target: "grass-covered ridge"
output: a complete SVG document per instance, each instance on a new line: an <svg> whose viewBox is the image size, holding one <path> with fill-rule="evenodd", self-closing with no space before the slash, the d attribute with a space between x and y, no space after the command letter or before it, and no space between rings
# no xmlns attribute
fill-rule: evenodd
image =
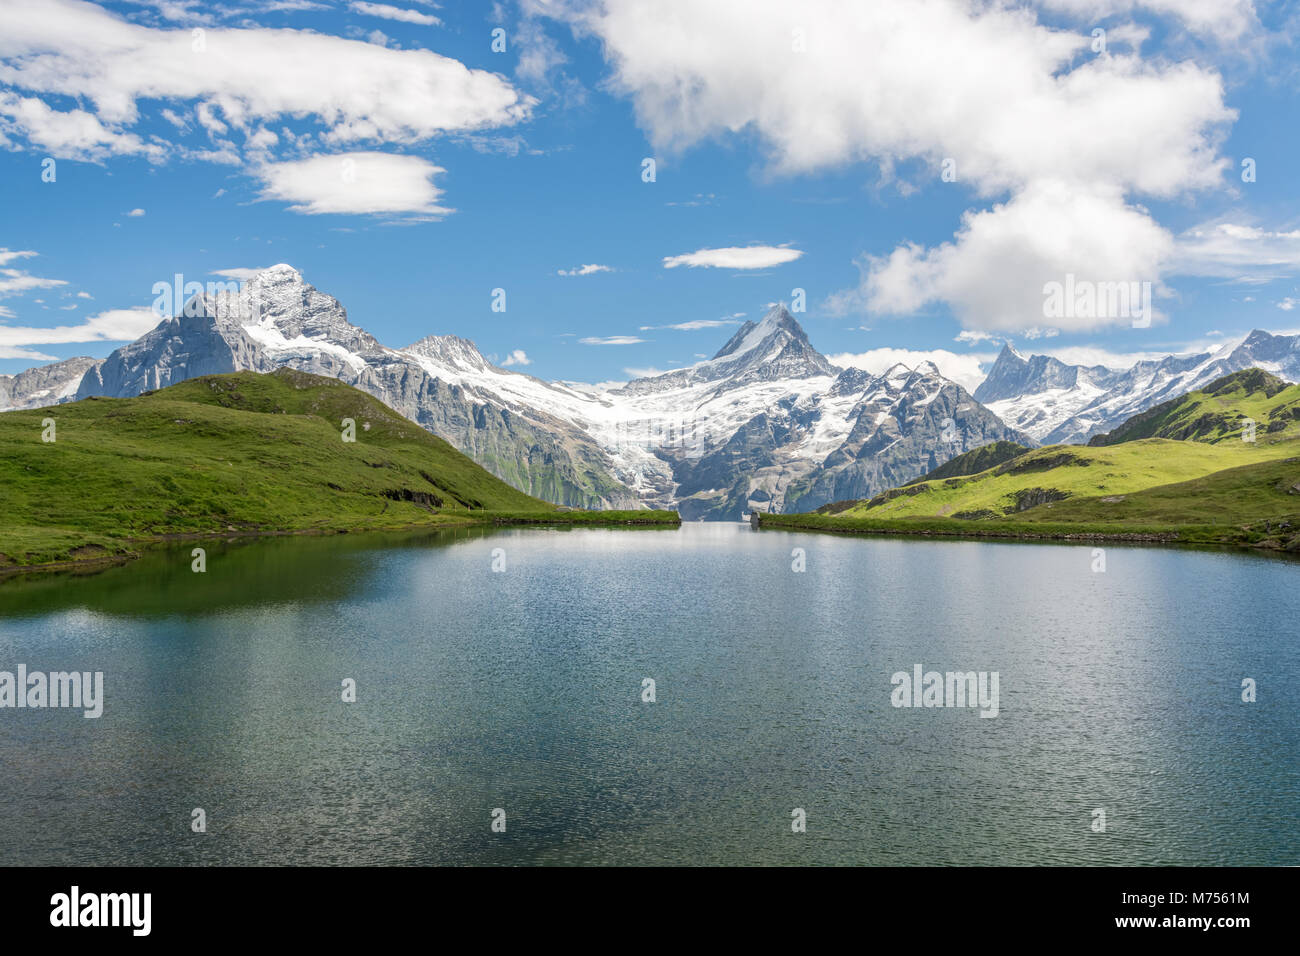
<svg viewBox="0 0 1300 956"><path fill-rule="evenodd" d="M1251 368L1222 377L1209 384L1205 389L1185 394L1132 417L1110 433L1096 436L1089 441L1090 446L1106 446L1146 438L1161 438L1219 443L1242 438L1248 423L1253 423L1256 439L1267 438L1278 440L1300 437L1300 385L1292 385L1258 368Z"/></svg>
<svg viewBox="0 0 1300 956"><path fill-rule="evenodd" d="M1300 551L1300 389L1255 368L1221 378L1206 388L1144 412L1089 446L1056 445L1022 453L974 474L947 476L934 473L865 501L838 504L815 515L761 515L761 526L868 532L1040 538L1104 538L1238 544ZM1254 422L1254 441L1244 441L1249 423ZM990 452L990 459L1005 457L1004 449Z"/></svg>
<svg viewBox="0 0 1300 956"><path fill-rule="evenodd" d="M1088 497L1042 505L1016 515L973 520L939 517L880 518L861 513L759 515L760 527L861 533L1000 538L1035 540L1112 540L1187 544L1247 546L1300 553L1300 456L1231 468L1189 481L1157 486L1131 495Z"/></svg>
<svg viewBox="0 0 1300 956"><path fill-rule="evenodd" d="M175 536L238 533L328 532L426 527L464 523L675 523L676 514L660 512L572 512L533 498L498 479L448 444L364 393L334 379L283 369L264 375L248 372L197 378L132 399L94 399L43 409L0 414L0 566L27 566L130 553L134 542ZM353 421L355 441L343 441L345 418ZM46 442L48 419L54 419L54 441Z"/></svg>

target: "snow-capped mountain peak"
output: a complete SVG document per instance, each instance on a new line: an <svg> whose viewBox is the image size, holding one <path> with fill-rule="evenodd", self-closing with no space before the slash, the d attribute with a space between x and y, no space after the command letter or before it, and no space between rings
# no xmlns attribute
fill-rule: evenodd
<svg viewBox="0 0 1300 956"><path fill-rule="evenodd" d="M806 333L782 303L772 307L758 323L746 321L727 343L714 356L712 361L730 357L734 358L751 352L764 346L780 348L792 341L808 344Z"/></svg>
<svg viewBox="0 0 1300 956"><path fill-rule="evenodd" d="M472 341L455 335L429 335L405 347L399 351L431 360L437 366L461 371L482 372L492 369L504 374L510 374L491 365Z"/></svg>

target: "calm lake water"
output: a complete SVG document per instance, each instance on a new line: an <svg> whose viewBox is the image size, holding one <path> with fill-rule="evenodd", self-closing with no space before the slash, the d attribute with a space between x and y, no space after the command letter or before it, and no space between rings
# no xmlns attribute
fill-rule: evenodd
<svg viewBox="0 0 1300 956"><path fill-rule="evenodd" d="M190 571L190 544L92 575L36 576L0 582L0 669L103 671L106 701L99 720L68 710L0 709L0 864L573 864L609 863L892 864L1300 864L1300 564L1250 555L1107 546L1105 573L1094 573L1092 548L754 532L739 524L692 524L677 530L523 530L207 543L207 573ZM891 674L924 669L998 672L999 716L986 720L973 708L893 708ZM1242 703L1242 678L1257 681L1257 702ZM207 833L191 833L192 809L206 811ZM807 832L791 832L794 809L806 810ZM343 679L356 680L357 702L342 702ZM491 831L493 809L505 810L506 833ZM642 701L644 678L655 680L655 702ZM1105 810L1105 832L1093 832L1095 809Z"/></svg>

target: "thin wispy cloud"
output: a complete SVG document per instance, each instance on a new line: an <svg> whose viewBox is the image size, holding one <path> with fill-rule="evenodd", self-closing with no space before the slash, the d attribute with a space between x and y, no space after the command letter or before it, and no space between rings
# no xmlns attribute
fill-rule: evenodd
<svg viewBox="0 0 1300 956"><path fill-rule="evenodd" d="M412 24L430 26L441 25L442 21L437 17L414 10L381 3L365 2L365 0L353 0L348 5L349 9L357 13Z"/></svg>
<svg viewBox="0 0 1300 956"><path fill-rule="evenodd" d="M726 318L728 319L705 320L692 320L675 324L651 326L641 326L639 331L668 330L691 331L732 326L739 324L738 318Z"/></svg>
<svg viewBox="0 0 1300 956"><path fill-rule="evenodd" d="M10 326L0 326L0 346L11 347L98 342L116 342L131 341L158 325L160 318L150 307L131 309L113 309L88 318L78 325L45 328Z"/></svg>

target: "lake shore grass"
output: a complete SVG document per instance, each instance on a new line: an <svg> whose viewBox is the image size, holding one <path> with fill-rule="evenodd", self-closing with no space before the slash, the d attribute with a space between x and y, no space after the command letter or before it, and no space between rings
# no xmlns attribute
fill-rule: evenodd
<svg viewBox="0 0 1300 956"><path fill-rule="evenodd" d="M846 534L927 537L945 537L966 539L1035 542L1104 542L1249 548L1300 554L1300 548L1294 536L1262 526L1231 527L1220 524L1192 525L1132 525L1119 523L1031 522L931 518L893 519L868 519L810 514L759 514L759 529L813 531ZM1300 527L1300 514L1293 519L1292 527Z"/></svg>
<svg viewBox="0 0 1300 956"><path fill-rule="evenodd" d="M86 533L64 528L21 527L0 529L0 577L31 572L85 569L122 564L139 557L144 549L168 543L292 536L327 535L389 531L414 532L473 527L492 529L507 527L592 528L640 529L645 528L678 528L682 522L676 511L648 510L601 511L557 510L544 512L511 512L489 511L433 513L416 522L363 522L351 525L329 523L312 527L278 528L228 527L224 530L159 532L145 535L119 536Z"/></svg>

